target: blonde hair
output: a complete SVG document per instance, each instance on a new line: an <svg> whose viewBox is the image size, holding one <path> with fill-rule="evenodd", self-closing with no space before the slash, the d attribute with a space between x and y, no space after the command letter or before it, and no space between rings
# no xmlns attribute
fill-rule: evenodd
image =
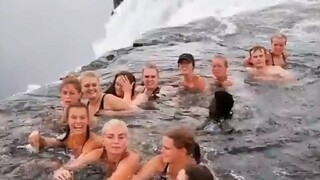
<svg viewBox="0 0 320 180"><path fill-rule="evenodd" d="M127 136L129 133L129 131L127 125L124 121L116 119L112 119L110 120L104 124L103 128L102 129L102 134L106 134L108 129L114 126L120 126L124 128L126 132Z"/></svg>
<svg viewBox="0 0 320 180"><path fill-rule="evenodd" d="M226 57L221 55L215 55L213 59L214 61L214 59L218 59L222 60L226 68L230 67L229 66L229 65L228 61Z"/></svg>
<svg viewBox="0 0 320 180"><path fill-rule="evenodd" d="M97 78L100 83L100 77L98 73L94 71L85 71L83 72L82 72L80 77L80 81L82 81L82 79L86 77L90 77Z"/></svg>
<svg viewBox="0 0 320 180"><path fill-rule="evenodd" d="M273 43L273 39L284 39L285 41L285 45L287 42L287 36L282 33L278 33L274 34L271 38L271 43Z"/></svg>

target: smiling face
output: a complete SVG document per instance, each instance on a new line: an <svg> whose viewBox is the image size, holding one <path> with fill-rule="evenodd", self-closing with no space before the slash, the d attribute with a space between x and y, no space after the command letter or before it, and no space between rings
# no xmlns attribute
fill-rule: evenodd
<svg viewBox="0 0 320 180"><path fill-rule="evenodd" d="M274 37L276 38L272 38L272 52L276 55L281 55L284 51L286 48L286 39L281 37Z"/></svg>
<svg viewBox="0 0 320 180"><path fill-rule="evenodd" d="M122 88L122 85L121 85L123 82L123 80L121 76L118 76L116 79L115 83L114 87L115 85L115 90L116 94L118 97L122 97L124 96L124 92Z"/></svg>
<svg viewBox="0 0 320 180"><path fill-rule="evenodd" d="M88 77L83 77L81 80L83 95L85 98L90 99L96 99L98 96L99 98L100 88L99 82L98 78L94 77L92 77L86 76Z"/></svg>
<svg viewBox="0 0 320 180"><path fill-rule="evenodd" d="M104 146L107 152L116 155L121 155L127 149L128 141L128 131L126 127L120 124L111 124L105 129L104 138Z"/></svg>
<svg viewBox="0 0 320 180"><path fill-rule="evenodd" d="M174 162L178 159L179 159L181 155L185 155L186 154L186 150L183 148L179 149L175 147L173 139L170 138L166 136L163 136L162 143L161 155L165 163L170 163Z"/></svg>
<svg viewBox="0 0 320 180"><path fill-rule="evenodd" d="M220 58L214 58L212 61L212 74L217 78L226 77L227 75L227 69L226 64L224 60Z"/></svg>
<svg viewBox="0 0 320 180"><path fill-rule="evenodd" d="M70 130L71 133L76 134L82 134L86 133L88 125L89 125L89 119L87 109L84 107L72 107L69 109L68 116L68 122Z"/></svg>
<svg viewBox="0 0 320 180"><path fill-rule="evenodd" d="M144 84L147 89L154 89L158 87L159 77L157 70L153 68L145 68L143 71L143 80Z"/></svg>
<svg viewBox="0 0 320 180"><path fill-rule="evenodd" d="M182 60L180 60L179 65L180 72L184 75L189 74L193 72L193 66L190 60L184 59Z"/></svg>
<svg viewBox="0 0 320 180"><path fill-rule="evenodd" d="M60 93L61 95L61 99L64 107L66 107L72 104L79 102L82 94L83 93L79 92L73 84L65 84L61 89Z"/></svg>

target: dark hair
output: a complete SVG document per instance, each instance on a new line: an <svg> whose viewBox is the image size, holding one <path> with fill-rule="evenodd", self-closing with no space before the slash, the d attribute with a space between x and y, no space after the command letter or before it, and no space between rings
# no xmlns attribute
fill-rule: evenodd
<svg viewBox="0 0 320 180"><path fill-rule="evenodd" d="M179 128L175 128L166 132L165 135L166 136L173 140L174 144L174 146L178 149L180 149L185 148L187 152L187 155L192 155L196 162L199 164L201 160L201 155L200 148L199 144L195 142L195 139L191 129L184 127L177 127Z"/></svg>
<svg viewBox="0 0 320 180"><path fill-rule="evenodd" d="M82 92L81 83L76 77L67 77L65 78L64 78L60 86L60 90L61 92L62 88L69 84L74 86L75 89L80 93Z"/></svg>
<svg viewBox="0 0 320 180"><path fill-rule="evenodd" d="M188 176L188 180L214 180L214 178L211 172L206 166L202 165L188 165L186 169L185 170L186 175Z"/></svg>
<svg viewBox="0 0 320 180"><path fill-rule="evenodd" d="M65 119L66 117L65 122L68 122L70 110L73 108L82 108L86 109L87 116L89 119L89 111L87 106L83 103L79 102L79 103L70 104L67 108L66 110ZM70 129L69 124L66 128L65 136L59 140L63 141L67 140L70 134ZM86 140L88 140L90 136L90 129L88 125L87 127Z"/></svg>
<svg viewBox="0 0 320 180"><path fill-rule="evenodd" d="M209 107L209 115L210 119L218 119L222 118L224 119L228 119L232 118L232 110L234 103L233 96L229 93L226 91L222 90L220 91L216 91L212 100Z"/></svg>
<svg viewBox="0 0 320 180"><path fill-rule="evenodd" d="M273 43L273 39L278 38L286 39L285 40L285 45L287 42L287 36L282 33L276 33L278 34L274 34L271 38L271 43Z"/></svg>
<svg viewBox="0 0 320 180"><path fill-rule="evenodd" d="M229 65L228 62L227 58L221 55L215 55L213 59L219 59L223 60L225 66L227 69Z"/></svg>
<svg viewBox="0 0 320 180"><path fill-rule="evenodd" d="M128 79L130 83L135 83L133 84L132 93L132 97L134 96L135 92L135 88L136 80L135 76L131 73L127 71L122 71L116 74L114 79L112 83L105 92L105 94L113 94L113 95L118 97L118 94L117 96L115 88L116 80L119 76L126 76Z"/></svg>

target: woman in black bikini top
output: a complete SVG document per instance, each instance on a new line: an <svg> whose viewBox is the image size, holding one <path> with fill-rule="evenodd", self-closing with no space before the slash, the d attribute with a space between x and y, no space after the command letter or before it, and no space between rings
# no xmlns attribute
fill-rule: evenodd
<svg viewBox="0 0 320 180"><path fill-rule="evenodd" d="M200 151L200 146L196 143L192 133L190 129L184 127L180 127L167 131L163 137L162 143L163 145L162 149L161 154L153 158L147 163L143 167L134 179L135 180L147 179L153 177L159 180L166 180L170 178L175 178L178 174L181 169L175 167L180 167L184 168L190 164L199 164L201 156ZM156 173L160 173L157 175Z"/></svg>
<svg viewBox="0 0 320 180"><path fill-rule="evenodd" d="M120 98L115 95L111 93L106 94L101 92L100 86L99 77L96 72L92 71L87 71L82 73L81 78L82 89L84 98L88 99L89 101L87 105L88 105L90 116L93 117L94 115L98 115L97 112L101 110L119 111L126 110L130 109L132 106L132 100L131 102L132 95L132 91L134 83L130 83L128 79L124 78L125 79L121 86L123 90L123 98Z"/></svg>

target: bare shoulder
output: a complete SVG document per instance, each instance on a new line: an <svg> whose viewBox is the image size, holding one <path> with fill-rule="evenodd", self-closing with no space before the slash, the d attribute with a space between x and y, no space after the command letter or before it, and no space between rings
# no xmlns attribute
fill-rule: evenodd
<svg viewBox="0 0 320 180"><path fill-rule="evenodd" d="M102 137L95 134L96 133L91 133L90 136L89 141L88 139L91 149L93 149L102 148L103 146L103 141Z"/></svg>
<svg viewBox="0 0 320 180"><path fill-rule="evenodd" d="M135 89L135 91L140 93L141 92L143 91L144 87L145 86L137 86Z"/></svg>
<svg viewBox="0 0 320 180"><path fill-rule="evenodd" d="M132 151L129 151L129 156L126 158L130 161L134 161L135 162L140 161L141 156L137 153Z"/></svg>

